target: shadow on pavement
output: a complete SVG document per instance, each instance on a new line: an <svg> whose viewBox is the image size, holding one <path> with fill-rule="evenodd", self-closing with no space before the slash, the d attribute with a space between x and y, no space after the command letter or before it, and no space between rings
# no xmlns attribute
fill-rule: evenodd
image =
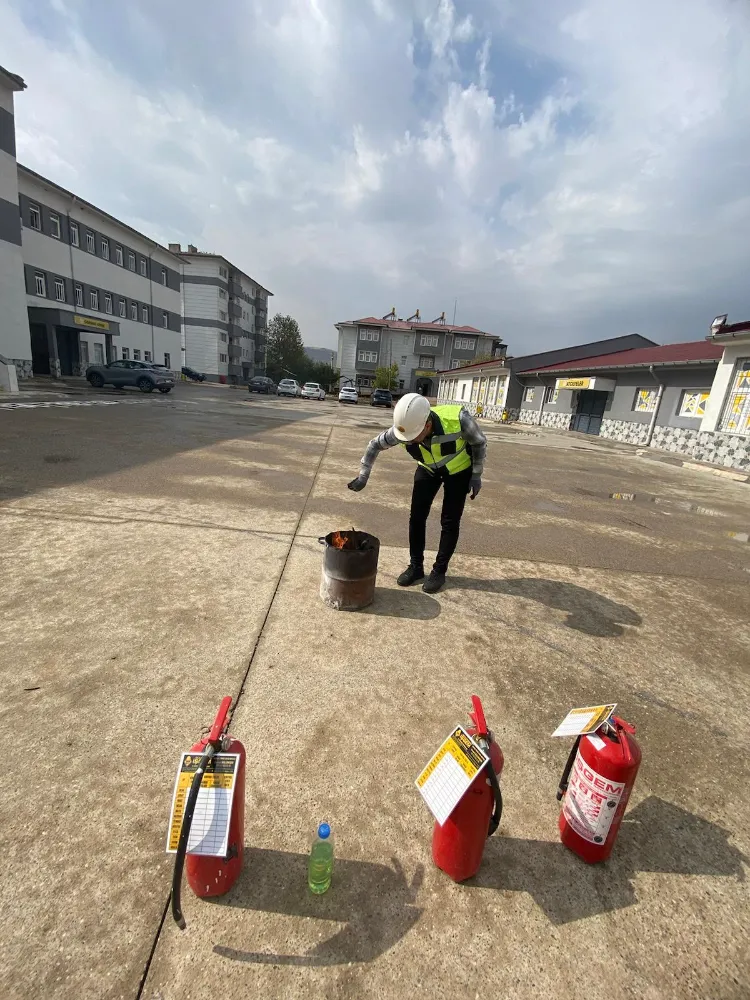
<svg viewBox="0 0 750 1000"><path fill-rule="evenodd" d="M329 937L316 944L303 954L277 954L272 949L279 941L254 941L257 950L246 950L218 944L212 950L220 956L240 962L277 965L324 966L371 961L387 951L409 931L419 919L422 910L414 904L425 873L422 865L418 866L410 883L396 858L392 859L393 868L370 862L336 859L333 886L324 896L312 896L307 885L308 855L246 847L243 871L236 886L225 898L210 900L218 904L311 919L335 921L346 925Z"/></svg>
<svg viewBox="0 0 750 1000"><path fill-rule="evenodd" d="M482 868L478 876L465 885L508 891L528 892L553 924L562 924L625 908L638 901L632 881L638 873L646 872L688 876L693 875L732 877L744 882L744 867L750 860L729 843L730 832L677 806L652 795L625 816L611 859L601 865L588 865L560 843L498 837L488 840Z"/></svg>
<svg viewBox="0 0 750 1000"><path fill-rule="evenodd" d="M534 578L486 580L463 577L449 577L448 582L451 589L477 590L529 599L554 609L569 612L564 624L568 627L595 637L616 637L625 633L622 625L639 626L642 622L641 616L627 606L619 604L592 591L570 583Z"/></svg>
<svg viewBox="0 0 750 1000"><path fill-rule="evenodd" d="M410 592L403 589L397 590L389 588L376 587L374 603L358 613L366 615L385 616L418 620L429 620L437 618L441 612L441 606L438 601L426 594L419 592Z"/></svg>

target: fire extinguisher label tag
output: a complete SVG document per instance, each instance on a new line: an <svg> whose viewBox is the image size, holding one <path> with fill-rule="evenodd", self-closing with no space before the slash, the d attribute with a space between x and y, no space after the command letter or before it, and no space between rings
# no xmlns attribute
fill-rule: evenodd
<svg viewBox="0 0 750 1000"><path fill-rule="evenodd" d="M563 803L563 813L568 824L577 834L587 841L594 844L604 844L619 807L623 801L625 783L613 781L593 771L578 752L571 772L569 785Z"/></svg>
<svg viewBox="0 0 750 1000"><path fill-rule="evenodd" d="M488 757L463 727L458 726L443 743L416 780L416 785L425 802L441 826L446 821L477 775L487 763Z"/></svg>
<svg viewBox="0 0 750 1000"><path fill-rule="evenodd" d="M218 753L210 760L202 779L191 826L187 853L207 856L226 857L228 850L228 842L231 813L240 755L231 753ZM178 845L185 805L191 784L201 758L201 753L187 752L182 754L173 792L172 808L167 839L167 853L175 853Z"/></svg>

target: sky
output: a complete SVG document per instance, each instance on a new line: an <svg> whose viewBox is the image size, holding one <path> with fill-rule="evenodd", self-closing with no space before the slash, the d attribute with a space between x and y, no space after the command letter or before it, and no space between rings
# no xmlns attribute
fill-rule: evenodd
<svg viewBox="0 0 750 1000"><path fill-rule="evenodd" d="M389 313L454 318L503 338L515 355L635 331L660 342L702 339L715 315L728 312L731 320L750 319L750 6L743 0L472 0L145 0L0 0L0 64L23 77L29 89L15 96L18 160L163 243L180 242L219 252L274 293L270 308L296 317L307 345L336 347L336 321Z"/></svg>

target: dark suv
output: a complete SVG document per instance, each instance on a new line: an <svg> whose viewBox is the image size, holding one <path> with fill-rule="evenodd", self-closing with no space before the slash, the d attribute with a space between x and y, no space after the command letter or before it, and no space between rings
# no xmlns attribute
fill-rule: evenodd
<svg viewBox="0 0 750 1000"><path fill-rule="evenodd" d="M390 390L377 388L373 390L370 400L370 406L384 406L391 409L393 402L393 398Z"/></svg>
<svg viewBox="0 0 750 1000"><path fill-rule="evenodd" d="M255 392L269 394L277 394L277 387L271 378L263 376L255 376L248 381L248 390L250 393Z"/></svg>
<svg viewBox="0 0 750 1000"><path fill-rule="evenodd" d="M187 366L183 366L181 369L181 373L188 378L195 381L201 382L206 380L206 375L195 370Z"/></svg>
<svg viewBox="0 0 750 1000"><path fill-rule="evenodd" d="M162 366L158 366L153 363L127 360L115 360L106 365L92 365L87 368L85 377L93 387L100 388L106 384L112 385L116 388L122 388L126 386L135 386L145 393L150 393L155 388L164 394L169 393L175 384L174 377L171 371Z"/></svg>

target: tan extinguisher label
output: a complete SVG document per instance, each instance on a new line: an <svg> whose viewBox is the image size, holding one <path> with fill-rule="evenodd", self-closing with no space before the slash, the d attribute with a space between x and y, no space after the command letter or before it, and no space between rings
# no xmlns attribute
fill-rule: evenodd
<svg viewBox="0 0 750 1000"><path fill-rule="evenodd" d="M568 824L577 834L590 843L604 844L618 809L623 800L626 783L616 782L597 773L583 760L579 750L570 777L569 784L563 803L563 814Z"/></svg>

